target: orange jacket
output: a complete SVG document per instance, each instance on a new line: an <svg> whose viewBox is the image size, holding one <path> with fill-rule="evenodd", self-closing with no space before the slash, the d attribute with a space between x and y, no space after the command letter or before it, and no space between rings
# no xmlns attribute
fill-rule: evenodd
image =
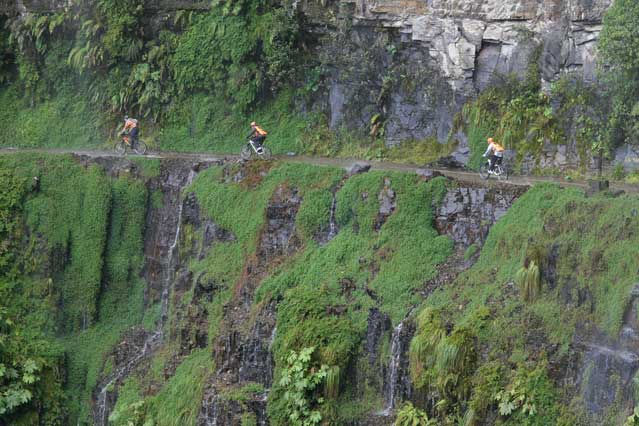
<svg viewBox="0 0 639 426"><path fill-rule="evenodd" d="M254 125L254 131L256 135L261 136L266 136L267 134L267 132L260 127L256 125L255 127Z"/></svg>

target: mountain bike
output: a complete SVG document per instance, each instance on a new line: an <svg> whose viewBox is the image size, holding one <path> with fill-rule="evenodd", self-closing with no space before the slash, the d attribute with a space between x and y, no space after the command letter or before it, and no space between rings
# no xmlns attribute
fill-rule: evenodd
<svg viewBox="0 0 639 426"><path fill-rule="evenodd" d="M272 156L271 152L269 148L263 144L258 147L252 140L248 139L246 144L242 148L240 152L240 157L244 160L248 160L255 155L258 159L269 160Z"/></svg>
<svg viewBox="0 0 639 426"><path fill-rule="evenodd" d="M145 142L141 140L136 141L131 144L126 136L127 135L122 135L122 139L114 145L114 149L116 153L120 155L124 155L128 149L133 150L136 154L143 155L147 152L147 146Z"/></svg>
<svg viewBox="0 0 639 426"><path fill-rule="evenodd" d="M491 175L496 177L500 181L504 181L508 179L508 171L505 165L499 164L495 164L493 172L489 171L490 163L490 158L485 163L480 166L479 173L480 177L485 180L489 178Z"/></svg>

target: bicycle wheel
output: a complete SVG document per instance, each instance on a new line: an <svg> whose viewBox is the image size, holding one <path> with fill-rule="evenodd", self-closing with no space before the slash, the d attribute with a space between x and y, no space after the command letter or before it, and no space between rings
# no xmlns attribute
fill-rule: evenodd
<svg viewBox="0 0 639 426"><path fill-rule="evenodd" d="M137 154L142 155L144 155L145 154L147 150L147 146L144 141L140 140L135 144L134 149L134 150Z"/></svg>
<svg viewBox="0 0 639 426"><path fill-rule="evenodd" d="M240 152L240 157L244 160L249 160L252 154L252 148L247 144L243 146Z"/></svg>
<svg viewBox="0 0 639 426"><path fill-rule="evenodd" d="M120 141L116 143L114 147L114 151L119 155L124 155L126 152L126 144L122 141Z"/></svg>
<svg viewBox="0 0 639 426"><path fill-rule="evenodd" d="M500 164L498 171L499 172L497 176L498 180L502 181L506 181L508 178L508 172L506 166L501 166Z"/></svg>
<svg viewBox="0 0 639 426"><path fill-rule="evenodd" d="M262 151L259 155L258 153L260 159L264 160L268 160L271 158L272 154L269 148L265 146L262 146Z"/></svg>
<svg viewBox="0 0 639 426"><path fill-rule="evenodd" d="M479 169L479 174L481 178L485 180L488 179L489 175L488 171L488 167L486 163L485 163L481 165Z"/></svg>

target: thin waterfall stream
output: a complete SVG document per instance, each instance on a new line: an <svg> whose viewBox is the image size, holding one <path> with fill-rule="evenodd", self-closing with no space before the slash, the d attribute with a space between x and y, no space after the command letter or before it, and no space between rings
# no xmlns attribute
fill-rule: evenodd
<svg viewBox="0 0 639 426"><path fill-rule="evenodd" d="M195 171L191 169L186 180L185 184L178 188L175 195L178 203L178 208L177 221L172 242L166 254L166 262L164 262L164 275L160 303L160 316L152 333L148 333L141 349L136 355L120 368L116 368L104 386L100 389L96 403L97 407L96 426L107 426L108 422L108 417L107 396L113 385L130 373L132 369L136 367L140 361L153 352L164 339L164 327L168 318L169 295L175 272L174 263L176 250L179 243L183 211L182 190L190 185L196 175Z"/></svg>

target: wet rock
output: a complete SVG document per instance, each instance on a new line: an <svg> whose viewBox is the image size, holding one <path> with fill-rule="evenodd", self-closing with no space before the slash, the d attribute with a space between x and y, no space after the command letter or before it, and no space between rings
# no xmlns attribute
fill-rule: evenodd
<svg viewBox="0 0 639 426"><path fill-rule="evenodd" d="M465 165L459 162L455 157L451 156L447 156L439 159L438 159L436 163L438 167L446 168L449 169L464 169Z"/></svg>
<svg viewBox="0 0 639 426"><path fill-rule="evenodd" d="M190 286L191 278L189 271L180 269L178 245L184 218L185 205L187 210L194 204L182 201L182 189L190 184L196 174L192 169L192 162L172 159L161 161L159 175L150 179L147 183L149 190L159 191L162 195L162 204L160 208L151 207L146 216L143 276L147 283L144 300L146 307L160 303L160 320L155 323L153 330L145 330L139 327L135 327L126 332L121 342L114 348L110 357L114 367L102 372L94 393L93 421L97 426L105 426L117 393L118 386L155 351L164 338L164 329L168 316L168 308L172 294L178 294Z"/></svg>
<svg viewBox="0 0 639 426"><path fill-rule="evenodd" d="M609 188L609 181L607 180L593 179L589 179L587 182L588 186L585 192L586 196L592 196L603 191L607 191Z"/></svg>
<svg viewBox="0 0 639 426"><path fill-rule="evenodd" d="M266 209L266 222L258 240L257 257L247 261L242 279L236 285L233 300L225 306L224 323L219 327L223 331L214 346L214 356L218 370L218 376L214 381L230 383L256 382L270 387L272 381L274 364L270 348L274 337L275 323L275 304L264 306L256 313L252 313L254 292L265 275L269 266L292 254L299 249L301 244L296 234L295 220L301 201L297 189L281 185L274 192Z"/></svg>
<svg viewBox="0 0 639 426"><path fill-rule="evenodd" d="M503 216L516 200L525 190L519 187L486 188L485 187L461 186L450 187L436 211L435 224L439 233L448 235L458 244L467 247L473 244L482 245L490 228L497 220Z"/></svg>
<svg viewBox="0 0 639 426"><path fill-rule="evenodd" d="M394 190L391 187L391 182L389 178L385 178L384 182L384 186L381 190L378 195L379 206L379 210L376 218L374 227L376 231L379 231L388 218L394 211L396 207L395 194Z"/></svg>
<svg viewBox="0 0 639 426"><path fill-rule="evenodd" d="M583 380L585 384L583 395L585 406L590 413L601 414L608 408L622 397L628 398L631 394L632 380L639 365L639 356L631 351L616 349L606 346L590 345L585 356L585 367ZM619 392L627 394L618 396Z"/></svg>
<svg viewBox="0 0 639 426"><path fill-rule="evenodd" d="M235 235L231 232L220 227L211 220L207 220L204 225L203 238L200 252L197 259L201 260L205 258L209 250L215 242L229 242L236 241Z"/></svg>
<svg viewBox="0 0 639 426"><path fill-rule="evenodd" d="M353 175L364 173L369 171L371 167L371 165L367 163L359 162L357 162L346 168L347 173L352 176Z"/></svg>
<svg viewBox="0 0 639 426"><path fill-rule="evenodd" d="M384 377L384 397L385 405L384 414L389 415L393 409L397 407L401 401L410 400L412 392L412 386L409 369L409 362L408 351L411 340L415 332L415 326L411 319L405 319L396 326L393 331L391 337L391 348L390 359L388 365L388 369Z"/></svg>
<svg viewBox="0 0 639 426"><path fill-rule="evenodd" d="M624 403L629 406L634 406L634 378L639 368L639 326L637 318L639 307L636 284L630 291L631 300L625 312L622 327L616 339L611 339L602 333L595 332L583 345L584 354L580 377L581 391L586 409L593 415L602 415L614 404Z"/></svg>
<svg viewBox="0 0 639 426"><path fill-rule="evenodd" d="M264 392L252 393L242 396L242 400L237 399L233 399L233 390L237 393L242 391L236 388L218 389L213 386L209 386L205 391L201 409L197 421L197 426L241 426L246 424L244 419L254 418L256 426L265 426L269 424L266 411L268 393Z"/></svg>
<svg viewBox="0 0 639 426"><path fill-rule="evenodd" d="M376 308L369 309L369 315L367 321L366 344L366 351L368 355L368 360L371 367L377 365L378 361L378 351L380 342L383 334L391 330L391 322L389 317L385 314L381 312Z"/></svg>
<svg viewBox="0 0 639 426"><path fill-rule="evenodd" d="M195 193L190 192L192 193L188 193L183 202L183 222L186 224L191 224L198 228L201 224L200 219L200 207L197 199Z"/></svg>
<svg viewBox="0 0 639 426"><path fill-rule="evenodd" d="M438 172L430 169L418 169L414 172L424 180L429 180L435 177L441 176L441 173Z"/></svg>

